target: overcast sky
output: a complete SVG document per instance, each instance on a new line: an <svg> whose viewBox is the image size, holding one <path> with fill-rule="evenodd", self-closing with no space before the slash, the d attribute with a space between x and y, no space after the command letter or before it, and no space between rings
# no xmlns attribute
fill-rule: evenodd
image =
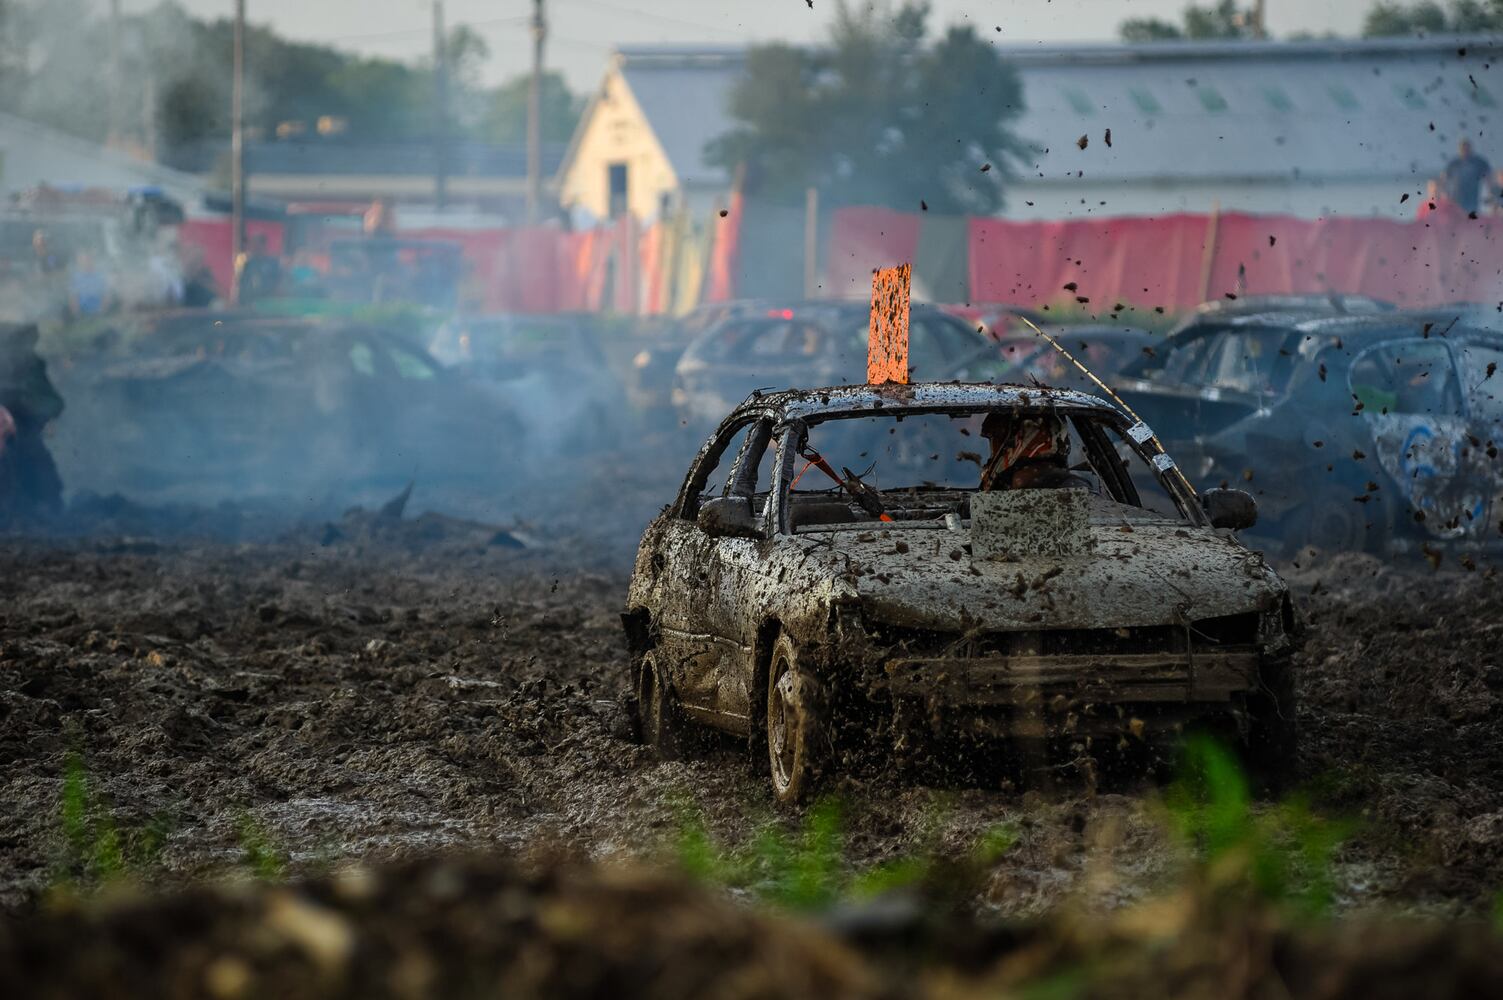
<svg viewBox="0 0 1503 1000"><path fill-rule="evenodd" d="M548 64L563 71L575 89L590 89L599 80L609 48L618 43L695 42L739 44L776 39L802 41L820 38L827 30L834 7L833 0L815 0L812 11L803 0L549 0ZM431 0L247 0L250 21L270 25L285 36L396 58L417 58L431 46ZM1150 15L1176 20L1187 0L932 0L935 26L969 18L1010 43L1034 41L1097 41L1113 39L1121 19ZM493 52L487 79L492 83L525 71L529 57L528 18L532 0L444 0L449 24L469 24L484 36ZM1302 31L1355 34L1372 0L1267 0L1269 27L1276 36ZM205 17L229 16L233 0L180 0L192 12ZM157 0L123 0L126 11L144 10Z"/></svg>

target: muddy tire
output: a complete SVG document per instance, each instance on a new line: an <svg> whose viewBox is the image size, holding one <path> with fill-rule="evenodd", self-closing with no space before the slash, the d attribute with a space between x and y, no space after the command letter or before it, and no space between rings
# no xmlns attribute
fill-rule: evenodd
<svg viewBox="0 0 1503 1000"><path fill-rule="evenodd" d="M637 670L636 694L638 723L643 743L654 749L661 760L676 760L680 752L681 723L678 709L652 650L641 655Z"/></svg>
<svg viewBox="0 0 1503 1000"><path fill-rule="evenodd" d="M1255 787L1274 796L1287 789L1294 780L1298 745L1293 676L1290 661L1284 658L1262 665L1260 689L1249 696L1246 704L1249 724L1244 746L1244 758Z"/></svg>
<svg viewBox="0 0 1503 1000"><path fill-rule="evenodd" d="M799 669L797 651L791 639L784 635L779 637L773 650L768 675L766 723L771 782L775 798L781 805L796 805L807 797L817 782L823 758L820 748L820 735L815 703L815 684L808 674Z"/></svg>
<svg viewBox="0 0 1503 1000"><path fill-rule="evenodd" d="M1318 490L1314 499L1295 513L1285 534L1291 554L1309 546L1328 551L1385 553L1394 528L1389 501L1380 494L1370 494L1367 502L1358 502L1356 497L1363 495L1360 490L1343 488L1332 484Z"/></svg>

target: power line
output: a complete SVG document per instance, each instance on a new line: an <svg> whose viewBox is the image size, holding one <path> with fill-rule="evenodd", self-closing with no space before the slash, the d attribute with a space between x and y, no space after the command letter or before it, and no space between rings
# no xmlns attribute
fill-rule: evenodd
<svg viewBox="0 0 1503 1000"><path fill-rule="evenodd" d="M320 43L329 43L371 41L412 37L427 35L431 29L424 27L423 28L401 29L383 32L348 36L337 36L319 39ZM506 25L525 25L531 20L525 15L486 19L464 22L461 26L472 28Z"/></svg>
<svg viewBox="0 0 1503 1000"><path fill-rule="evenodd" d="M663 23L713 32L737 34L737 32L722 25L714 25L653 13L648 11L599 0L574 0L578 3L630 16L634 18L648 19Z"/></svg>

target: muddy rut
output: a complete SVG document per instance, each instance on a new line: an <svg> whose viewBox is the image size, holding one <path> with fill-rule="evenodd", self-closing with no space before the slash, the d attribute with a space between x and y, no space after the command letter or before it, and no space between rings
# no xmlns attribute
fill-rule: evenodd
<svg viewBox="0 0 1503 1000"><path fill-rule="evenodd" d="M226 870L239 863L248 822L290 856L293 870L319 871L350 859L383 860L444 850L577 851L594 857L671 855L687 809L701 814L712 835L734 844L779 817L758 766L742 748L718 743L688 761L662 763L633 741L620 702L627 670L618 616L628 574L619 553L584 558L568 543L519 550L481 531L381 537L312 532L262 544L232 545L105 539L0 542L0 889L5 908L24 909L56 878L65 848L59 806L69 754L81 756L91 789L124 830L155 823L167 836L153 877L171 882ZM1490 573L1389 567L1345 556L1290 567L1308 624L1299 661L1304 785L1319 807L1360 821L1338 861L1339 905L1348 909L1380 901L1426 911L1474 912L1491 905L1503 853L1503 597ZM840 785L851 858L859 864L931 849L962 851L996 824L1011 824L1019 840L988 874L977 902L1007 915L1034 914L1071 895L1106 910L1148 894L1178 862L1147 782L1099 792L1067 779L1048 789L925 788L880 776Z"/></svg>

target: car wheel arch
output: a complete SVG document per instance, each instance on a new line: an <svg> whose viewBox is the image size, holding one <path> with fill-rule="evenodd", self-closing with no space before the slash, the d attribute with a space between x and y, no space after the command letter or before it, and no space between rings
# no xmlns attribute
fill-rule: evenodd
<svg viewBox="0 0 1503 1000"><path fill-rule="evenodd" d="M639 606L623 612L621 616L623 626L625 631L628 651L633 659L650 649L656 644L653 616L647 608Z"/></svg>
<svg viewBox="0 0 1503 1000"><path fill-rule="evenodd" d="M768 617L758 627L753 651L752 680L749 700L752 716L752 731L765 733L767 685L773 655L778 639L784 632L781 620L776 617Z"/></svg>

